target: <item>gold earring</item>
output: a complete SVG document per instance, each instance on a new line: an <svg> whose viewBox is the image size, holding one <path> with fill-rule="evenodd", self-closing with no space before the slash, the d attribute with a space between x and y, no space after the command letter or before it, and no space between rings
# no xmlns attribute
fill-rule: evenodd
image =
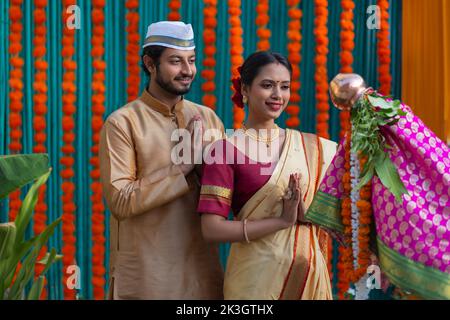
<svg viewBox="0 0 450 320"><path fill-rule="evenodd" d="M248 100L247 96L243 96L243 103L246 104L247 104Z"/></svg>

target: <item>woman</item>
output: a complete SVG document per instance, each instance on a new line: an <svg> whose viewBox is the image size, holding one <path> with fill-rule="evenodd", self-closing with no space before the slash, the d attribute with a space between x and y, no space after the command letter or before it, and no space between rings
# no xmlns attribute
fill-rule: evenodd
<svg viewBox="0 0 450 320"><path fill-rule="evenodd" d="M324 231L303 221L303 217L336 150L334 142L294 130L280 128L274 123L289 103L292 68L286 58L276 53L258 52L248 57L240 69L241 78L233 82L238 94L232 99L243 107L244 102L248 107L248 117L242 128L226 139L217 141L210 148L203 169L202 186L198 210L202 215L202 233L208 241L232 243L225 273L224 294L225 299L332 299L331 287L326 263L327 235ZM231 207L236 218L232 221L226 220Z"/></svg>

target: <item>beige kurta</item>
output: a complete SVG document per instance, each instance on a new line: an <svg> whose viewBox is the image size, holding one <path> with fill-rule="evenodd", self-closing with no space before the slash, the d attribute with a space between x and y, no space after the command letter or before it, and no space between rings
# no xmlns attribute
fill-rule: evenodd
<svg viewBox="0 0 450 320"><path fill-rule="evenodd" d="M171 159L171 149L178 143L170 141L173 129L184 128L191 118L196 114L200 115L206 128L215 128L223 132L223 124L211 109L195 104L184 99L175 105L173 110L144 91L142 96L112 113L107 119L101 132L100 153L101 179L106 202L112 214L110 226L110 288L109 297L115 299L222 299L223 271L220 264L218 246L206 243L202 237L200 219L196 211L199 194L198 179L194 171L186 177Z"/></svg>

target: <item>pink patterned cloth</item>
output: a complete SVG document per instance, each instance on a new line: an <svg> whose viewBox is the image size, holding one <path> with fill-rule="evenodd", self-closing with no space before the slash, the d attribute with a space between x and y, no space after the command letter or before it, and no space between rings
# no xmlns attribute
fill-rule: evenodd
<svg viewBox="0 0 450 320"><path fill-rule="evenodd" d="M382 127L382 134L393 148L388 153L410 195L402 195L403 203L397 203L394 196L383 186L376 175L372 181L372 202L377 234L380 240L392 250L409 259L440 271L450 274L450 162L450 151L448 146L444 143L416 116L412 112L408 106L402 105L402 109L407 112L407 116L401 116L399 121L396 125ZM344 149L342 141L338 151L323 180L319 190L341 200L343 193L342 177L345 172L344 167Z"/></svg>

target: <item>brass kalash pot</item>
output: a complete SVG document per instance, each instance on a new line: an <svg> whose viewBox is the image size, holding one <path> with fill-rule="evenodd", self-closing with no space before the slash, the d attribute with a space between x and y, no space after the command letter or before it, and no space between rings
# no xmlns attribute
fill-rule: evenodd
<svg viewBox="0 0 450 320"><path fill-rule="evenodd" d="M350 111L355 104L363 95L365 93L369 91L373 91L373 88L368 88L364 80L360 75L352 73L339 73L330 83L330 94L332 102L335 106L337 108L342 111Z"/></svg>

